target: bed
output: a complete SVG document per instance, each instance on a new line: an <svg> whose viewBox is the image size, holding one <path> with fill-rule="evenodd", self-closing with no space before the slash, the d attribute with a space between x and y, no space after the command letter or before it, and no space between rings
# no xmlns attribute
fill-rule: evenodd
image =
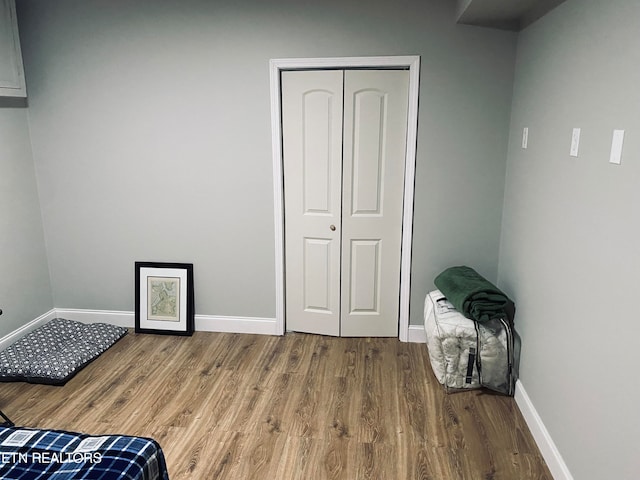
<svg viewBox="0 0 640 480"><path fill-rule="evenodd" d="M47 430L13 427L0 427L0 478L7 479L42 480L46 479L61 480L169 480L164 455L156 440L141 437L118 435L94 436L58 430Z"/></svg>

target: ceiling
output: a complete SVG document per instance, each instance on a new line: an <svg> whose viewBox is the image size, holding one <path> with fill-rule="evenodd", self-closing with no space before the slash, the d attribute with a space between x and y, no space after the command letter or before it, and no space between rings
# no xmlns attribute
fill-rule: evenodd
<svg viewBox="0 0 640 480"><path fill-rule="evenodd" d="M566 0L457 0L457 23L471 25L475 25L514 31L519 31L547 13Z"/></svg>

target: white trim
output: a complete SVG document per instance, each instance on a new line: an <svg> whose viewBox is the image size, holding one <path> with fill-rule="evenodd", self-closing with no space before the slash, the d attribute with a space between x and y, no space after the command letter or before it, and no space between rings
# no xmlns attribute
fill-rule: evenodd
<svg viewBox="0 0 640 480"><path fill-rule="evenodd" d="M0 339L0 350L2 350L9 346L22 337L40 326L56 317L56 313L55 309L50 310L50 311L31 321L19 328L1 338Z"/></svg>
<svg viewBox="0 0 640 480"><path fill-rule="evenodd" d="M195 322L196 331L237 333L249 334L278 335L276 318L239 317L207 316L203 315L196 315Z"/></svg>
<svg viewBox="0 0 640 480"><path fill-rule="evenodd" d="M426 333L423 325L409 325L408 330L408 336L406 341L412 343L426 343Z"/></svg>
<svg viewBox="0 0 640 480"><path fill-rule="evenodd" d="M57 317L63 318L89 324L94 323L107 323L118 326L128 328L134 328L135 324L135 316L134 312L122 311L92 310L84 309L66 309L56 308Z"/></svg>
<svg viewBox="0 0 640 480"><path fill-rule="evenodd" d="M272 318L242 317L234 317L203 315L195 315L195 331L254 334L277 335L276 320ZM75 309L56 309L56 316L85 323L108 323L128 328L135 328L135 312Z"/></svg>
<svg viewBox="0 0 640 480"><path fill-rule="evenodd" d="M278 335L284 335L285 328L284 313L284 218L284 206L283 202L284 190L282 161L280 91L280 70L279 63L275 60L270 60L270 87L272 142L273 179L274 199L274 223L275 245L275 277L276 309L276 327Z"/></svg>
<svg viewBox="0 0 640 480"><path fill-rule="evenodd" d="M548 467L552 475L555 480L574 480L570 472L560 453L552 439L541 418L538 414L521 381L517 380L514 398Z"/></svg>
<svg viewBox="0 0 640 480"><path fill-rule="evenodd" d="M400 291L399 331L399 339L404 342L409 341L409 311L412 235L417 132L420 56L391 56L387 57L352 57L285 59L270 59L271 118L272 130L272 146L274 205L276 288L276 333L283 336L285 330L284 298L285 294L284 277L284 249L283 230L284 226L282 149L281 140L281 97L280 74L283 70L335 68L408 68L410 77L409 92L407 143L405 166Z"/></svg>

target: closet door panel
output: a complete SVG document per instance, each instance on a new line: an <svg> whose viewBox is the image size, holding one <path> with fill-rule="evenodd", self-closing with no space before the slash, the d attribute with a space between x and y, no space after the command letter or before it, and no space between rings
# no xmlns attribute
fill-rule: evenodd
<svg viewBox="0 0 640 480"><path fill-rule="evenodd" d="M352 215L380 215L383 176L384 154L384 148L382 141L385 135L386 123L386 96L377 90L365 90L355 93L353 99L353 149L352 156L351 197Z"/></svg>
<svg viewBox="0 0 640 480"><path fill-rule="evenodd" d="M338 336L340 327L340 270L341 240L340 235L342 168L342 115L343 71L297 71L282 73L282 102L285 220L285 246L286 322L288 330Z"/></svg>
<svg viewBox="0 0 640 480"><path fill-rule="evenodd" d="M351 266L350 275L351 275L350 282L353 287L350 292L350 314L364 313L369 314L378 314L380 311L380 289L381 285L380 270L380 256L381 246L379 240L351 240L350 245Z"/></svg>
<svg viewBox="0 0 640 480"><path fill-rule="evenodd" d="M345 72L343 160L342 273L342 296L341 336L388 336L398 336L399 293L404 177L404 165L406 142L409 76L407 71L385 70L353 70Z"/></svg>

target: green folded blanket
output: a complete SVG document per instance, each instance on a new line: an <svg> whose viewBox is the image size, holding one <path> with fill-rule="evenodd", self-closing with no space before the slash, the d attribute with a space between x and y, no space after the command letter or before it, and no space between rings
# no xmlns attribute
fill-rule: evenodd
<svg viewBox="0 0 640 480"><path fill-rule="evenodd" d="M466 266L457 266L446 269L433 280L436 286L453 306L466 317L479 322L485 322L493 319L506 318L509 304L514 305L511 301L502 291L471 268Z"/></svg>

